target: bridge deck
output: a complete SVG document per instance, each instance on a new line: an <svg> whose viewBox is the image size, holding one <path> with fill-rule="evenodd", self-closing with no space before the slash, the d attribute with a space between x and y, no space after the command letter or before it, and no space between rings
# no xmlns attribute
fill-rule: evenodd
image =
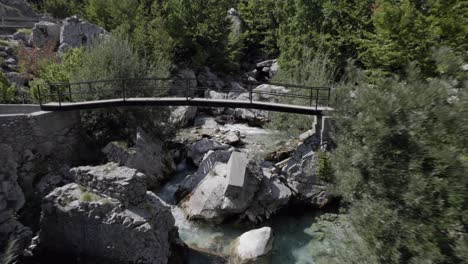
<svg viewBox="0 0 468 264"><path fill-rule="evenodd" d="M133 106L191 106L214 107L244 108L293 113L315 115L321 115L327 111L332 111L335 109L328 107L302 106L269 102L253 101L245 101L225 99L192 98L188 99L184 97L167 97L153 98L135 98L119 99L99 100L95 101L75 102L51 103L43 104L40 108L45 111L64 111L101 108L108 107Z"/></svg>

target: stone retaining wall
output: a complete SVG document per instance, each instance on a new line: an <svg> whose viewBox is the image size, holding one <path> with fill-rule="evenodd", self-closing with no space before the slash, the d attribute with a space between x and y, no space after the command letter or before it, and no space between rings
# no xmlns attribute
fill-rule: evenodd
<svg viewBox="0 0 468 264"><path fill-rule="evenodd" d="M11 218L19 212L18 204L22 204L18 197L25 197L26 205L36 199L34 188L35 184L45 175L59 170L65 166L75 165L80 159L80 112L46 112L42 111L29 113L29 111L37 109L37 106L17 105L12 105L7 107L0 107L0 136L2 149L8 149L8 158L10 166L1 166L0 171L1 184L0 193L0 215L7 213ZM15 236L14 230L3 230L2 225L7 221L2 221L0 226L0 245L4 245L9 236ZM17 185L21 186L13 192L11 186ZM3 220L8 219L3 216ZM10 176L17 175L17 177Z"/></svg>

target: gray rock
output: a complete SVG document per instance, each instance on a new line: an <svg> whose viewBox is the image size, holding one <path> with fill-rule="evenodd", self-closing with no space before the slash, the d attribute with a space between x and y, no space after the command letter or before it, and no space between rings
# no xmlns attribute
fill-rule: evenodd
<svg viewBox="0 0 468 264"><path fill-rule="evenodd" d="M317 165L318 155L316 151L318 149L319 143L316 139L315 135L314 135L307 139L306 139L304 143L298 146L296 150L288 161L286 166L282 170L286 177L288 185L293 191L298 200L312 205L321 207L328 203L331 197L327 183L320 179L317 174Z"/></svg>
<svg viewBox="0 0 468 264"><path fill-rule="evenodd" d="M83 46L88 46L92 43L94 39L104 36L107 32L102 28L96 25L86 22L82 20L77 16L73 16L65 19L63 22L60 33L60 43L59 52L62 53L71 48Z"/></svg>
<svg viewBox="0 0 468 264"><path fill-rule="evenodd" d="M192 160L194 164L198 166L203 159L205 155L208 151L225 150L229 149L229 146L218 142L207 138L203 138L203 139L191 144L187 147L187 157L191 159Z"/></svg>
<svg viewBox="0 0 468 264"><path fill-rule="evenodd" d="M56 189L43 200L38 244L34 252L36 256L50 257L55 259L59 256L66 256L72 258L78 257L82 259L90 258L94 261L109 261L113 263L168 263L171 243L177 238L174 219L168 206L154 194L150 192L139 193L146 189L140 175L130 168L118 168L113 166L79 169L79 171L85 170L87 176L79 180L92 188L72 183ZM120 195L132 193L138 191L138 202L134 201L127 203L128 195ZM105 195L99 191L104 191L110 195ZM105 188L114 188L115 192ZM123 198L126 202L117 198ZM109 167L110 171L105 170Z"/></svg>
<svg viewBox="0 0 468 264"><path fill-rule="evenodd" d="M270 67L276 62L278 61L275 59L273 60L268 60L260 62L256 64L256 68L259 68Z"/></svg>
<svg viewBox="0 0 468 264"><path fill-rule="evenodd" d="M247 167L244 182L244 186L234 191L233 188L229 188L229 192L226 191L228 187L227 168L228 168L226 163L217 162L191 193L182 203L181 207L186 211L187 215L190 219L198 219L216 223L221 223L228 217L241 214L250 206L259 187L260 180L259 180L255 165L251 162Z"/></svg>
<svg viewBox="0 0 468 264"><path fill-rule="evenodd" d="M137 128L137 134L135 147L127 148L124 143L114 142L109 143L102 151L107 157L109 161L116 162L127 167L136 169L146 175L146 183L150 189L158 187L172 172L175 168L175 164L167 151L163 147L163 142L150 137L141 128Z"/></svg>
<svg viewBox="0 0 468 264"><path fill-rule="evenodd" d="M231 131L227 131L222 137L223 142L230 145L234 145L240 142L240 132L238 131L233 131L229 130Z"/></svg>
<svg viewBox="0 0 468 264"><path fill-rule="evenodd" d="M176 127L180 127L178 128L185 127L191 125L194 121L198 111L198 108L194 106L179 106L177 107L171 107L170 122L172 124Z"/></svg>
<svg viewBox="0 0 468 264"><path fill-rule="evenodd" d="M3 64L9 65L13 64L16 65L17 63L16 59L12 57L11 57L7 59L6 58L3 62L5 63Z"/></svg>
<svg viewBox="0 0 468 264"><path fill-rule="evenodd" d="M248 122L249 125L256 126L261 126L265 124L269 121L268 114L266 111L252 109L248 109L238 108L234 110L234 115L236 119L240 121L244 121Z"/></svg>
<svg viewBox="0 0 468 264"><path fill-rule="evenodd" d="M263 177L261 183L259 190L256 194L253 202L246 212L245 211L245 216L252 222L261 222L268 219L279 209L287 205L290 200L292 193L290 189L286 186L276 177Z"/></svg>
<svg viewBox="0 0 468 264"><path fill-rule="evenodd" d="M277 61L276 61L270 66L269 71L269 77L272 78L279 72L280 68L280 67Z"/></svg>
<svg viewBox="0 0 468 264"><path fill-rule="evenodd" d="M231 246L230 259L230 263L235 264L248 264L265 263L270 252L272 248L274 239L272 229L269 227L264 227L262 228L249 231L244 233L232 242Z"/></svg>
<svg viewBox="0 0 468 264"><path fill-rule="evenodd" d="M53 45L53 47L57 47L60 41L61 27L59 24L54 23L45 21L42 21L35 24L32 30L32 45L35 47L43 47L47 45Z"/></svg>
<svg viewBox="0 0 468 264"><path fill-rule="evenodd" d="M261 101L278 102L281 97L280 95L275 95L273 94L278 94L287 93L290 91L284 87L280 86L265 84L261 84L263 85L260 85L254 89L254 92L257 92L255 100Z"/></svg>
<svg viewBox="0 0 468 264"><path fill-rule="evenodd" d="M13 83L14 83L19 86L24 86L26 84L26 80L20 73L14 72L8 72L5 74L9 80Z"/></svg>
<svg viewBox="0 0 468 264"><path fill-rule="evenodd" d="M35 190L39 197L44 197L55 189L55 188L63 186L69 183L73 182L73 175L70 171L69 167L65 165L63 169L57 170L59 171L49 173L41 178L37 184L35 184Z"/></svg>
<svg viewBox="0 0 468 264"><path fill-rule="evenodd" d="M126 206L139 204L145 200L146 190L145 175L133 169L125 167L121 167L115 163L107 163L109 164L94 167L88 166L78 167L71 169L75 182L91 191L117 199Z"/></svg>
<svg viewBox="0 0 468 264"><path fill-rule="evenodd" d="M13 149L8 145L4 144L0 144L0 204L0 248L4 248L9 239L16 239L21 243L20 247L24 248L26 241L30 238L31 234L30 230L17 221L15 215L23 206L25 202L25 198L22 190L18 184L17 179L18 179L17 172L17 164L14 159Z"/></svg>
<svg viewBox="0 0 468 264"><path fill-rule="evenodd" d="M176 197L179 201L191 192L203 179L214 167L218 163L227 163L231 155L231 152L226 150L219 150L217 151L212 151L206 154L205 158L203 160L200 164L196 172L193 174L186 177L179 186L176 192Z"/></svg>

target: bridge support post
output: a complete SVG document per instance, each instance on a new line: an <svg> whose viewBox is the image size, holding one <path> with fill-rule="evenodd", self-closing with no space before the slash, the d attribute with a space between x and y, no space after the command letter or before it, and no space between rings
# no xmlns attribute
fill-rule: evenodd
<svg viewBox="0 0 468 264"><path fill-rule="evenodd" d="M317 137L319 142L320 142L320 147L322 144L323 122L323 116L321 115L316 115L315 120L314 129L314 133Z"/></svg>

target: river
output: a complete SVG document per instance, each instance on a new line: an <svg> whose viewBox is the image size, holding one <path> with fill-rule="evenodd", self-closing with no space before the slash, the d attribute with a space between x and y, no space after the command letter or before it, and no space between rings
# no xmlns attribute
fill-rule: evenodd
<svg viewBox="0 0 468 264"><path fill-rule="evenodd" d="M187 220L184 212L175 203L174 194L178 185L185 177L193 172L195 168L189 168L185 166L178 166L185 169L176 173L160 190L157 194L164 200L172 206L172 211L179 229L180 238L187 244L193 247L220 254L228 254L229 244L244 232L253 229L269 225L273 230L275 236L270 264L308 264L329 263L333 262L332 238L328 238L321 233L314 232L312 226L323 212L318 212L312 209L308 210L283 210L269 220L258 225L242 223L228 223L220 225L208 224L200 222ZM245 143L241 149L251 157L261 155L281 144L290 138L287 134L274 130L251 127L243 124L221 125L220 130L237 130L246 137L241 140ZM187 129L180 132L182 137L186 137L193 131ZM198 263L196 259L193 263Z"/></svg>

